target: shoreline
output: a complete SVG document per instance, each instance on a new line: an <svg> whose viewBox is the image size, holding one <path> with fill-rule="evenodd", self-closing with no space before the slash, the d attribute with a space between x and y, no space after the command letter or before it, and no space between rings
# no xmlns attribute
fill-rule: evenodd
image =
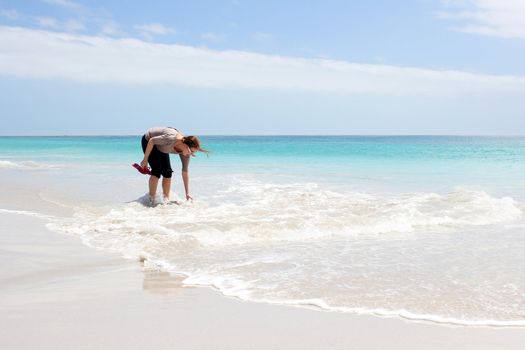
<svg viewBox="0 0 525 350"><path fill-rule="evenodd" d="M444 317L433 315L421 315L405 310L365 309L353 309L346 307L332 307L324 303L324 301L315 299L309 300L285 301L254 300L233 294L228 294L215 285L201 284L193 284L183 283L183 280L190 277L182 273L170 272L165 271L162 266L150 262L145 258L138 261L144 273L153 272L169 275L171 279L179 279L178 288L205 288L210 289L224 297L229 298L243 302L267 305L274 305L306 309L319 312L338 313L360 316L369 316L390 319L398 319L403 321L433 325L470 328L471 327L500 329L504 328L513 329L521 329L525 330L525 323L522 321L501 321L493 320L471 321ZM37 219L46 220L56 218L53 216L29 211L19 210L0 209L0 214L8 214L26 216L32 217ZM51 234L57 234L61 236L68 236L79 241L83 246L103 254L108 253L105 249L93 247L88 244L83 243L80 238L73 236L61 234L51 229L45 224L45 229ZM110 255L115 255L120 259L135 264L135 261L122 257L120 253L109 252Z"/></svg>
<svg viewBox="0 0 525 350"><path fill-rule="evenodd" d="M95 347L102 349L152 347L158 349L177 347L187 349L220 348L226 349L235 348L267 349L272 348L301 349L345 349L352 345L364 349L374 349L380 347L407 349L466 349L521 349L525 338L525 328L461 326L404 320L397 317L386 317L322 311L302 306L295 307L246 301L223 295L211 288L181 286L181 279L164 272L145 268L138 262L126 260L116 253L103 252L83 245L78 238L48 231L40 218L3 212L0 217L2 235L0 245L9 266L0 273L1 291L0 341L5 349L87 349Z"/></svg>

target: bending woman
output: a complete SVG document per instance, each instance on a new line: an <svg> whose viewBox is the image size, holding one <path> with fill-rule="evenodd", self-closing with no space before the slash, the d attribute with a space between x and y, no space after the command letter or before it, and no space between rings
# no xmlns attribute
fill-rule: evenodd
<svg viewBox="0 0 525 350"><path fill-rule="evenodd" d="M172 171L169 154L174 153L178 154L182 163L182 177L187 201L193 199L189 190L189 178L188 169L190 156L194 156L195 152L199 151L208 153L208 151L201 148L199 139L195 136L185 136L175 128L167 127L155 127L148 129L141 140L144 157L140 165L145 169L149 163L151 170L151 175L149 181L149 195L150 203L153 205L159 180L162 175L162 182L163 198L165 202L169 200L171 184Z"/></svg>

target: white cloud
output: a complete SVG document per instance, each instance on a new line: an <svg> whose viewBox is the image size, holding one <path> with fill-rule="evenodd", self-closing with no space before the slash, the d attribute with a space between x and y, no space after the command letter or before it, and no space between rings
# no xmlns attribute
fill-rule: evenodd
<svg viewBox="0 0 525 350"><path fill-rule="evenodd" d="M205 32L207 33L203 33L201 36L202 39L213 43L221 43L225 42L226 38L224 35L216 33L210 32Z"/></svg>
<svg viewBox="0 0 525 350"><path fill-rule="evenodd" d="M49 28L57 30L60 30L68 32L76 32L85 29L84 24L82 21L75 19L70 19L66 21L60 21L55 18L49 17L36 17L34 18L38 25L45 28Z"/></svg>
<svg viewBox="0 0 525 350"><path fill-rule="evenodd" d="M57 28L58 26L58 22L55 18L47 17L39 17L35 18L38 24L43 27L52 28Z"/></svg>
<svg viewBox="0 0 525 350"><path fill-rule="evenodd" d="M477 74L455 71L444 71L373 64L357 64L341 61L321 59L306 59L267 55L238 51L221 51L178 45L157 44L129 38L121 39L61 33L24 28L0 26L0 75L39 79L60 79L85 82L131 84L161 84L213 88L282 89L304 91L323 91L333 93L368 93L398 95L441 95L476 92L500 92L504 91L525 92L525 78L518 76L501 76Z"/></svg>
<svg viewBox="0 0 525 350"><path fill-rule="evenodd" d="M101 35L114 36L121 36L126 34L122 31L117 23L113 21L103 21L105 22L101 25L100 32Z"/></svg>
<svg viewBox="0 0 525 350"><path fill-rule="evenodd" d="M143 33L146 33L150 35L161 35L174 34L175 30L172 28L163 25L158 23L152 23L148 24L138 25L134 27Z"/></svg>
<svg viewBox="0 0 525 350"><path fill-rule="evenodd" d="M458 0L452 1L448 0L442 2L450 7L449 11L439 13L438 17L460 22L454 29L459 31L481 35L492 36L507 38L525 38L525 0Z"/></svg>
<svg viewBox="0 0 525 350"><path fill-rule="evenodd" d="M0 16L3 17L7 18L11 20L16 20L21 18L22 16L14 9L0 9Z"/></svg>
<svg viewBox="0 0 525 350"><path fill-rule="evenodd" d="M43 26L41 27L49 28L57 30L62 30L68 32L74 32L79 31L85 29L85 27L82 21L76 19L72 19L65 21L60 21L54 18L50 17L36 17L35 19L38 25Z"/></svg>
<svg viewBox="0 0 525 350"><path fill-rule="evenodd" d="M45 0L43 1L49 4L56 5L57 5L68 9L77 12L89 12L87 8L85 6L75 2L67 0Z"/></svg>
<svg viewBox="0 0 525 350"><path fill-rule="evenodd" d="M71 19L64 22L63 23L63 27L67 32L84 30L86 28L81 20Z"/></svg>
<svg viewBox="0 0 525 350"><path fill-rule="evenodd" d="M121 36L126 34L119 28L119 26L112 18L111 14L104 9L98 9L94 10L82 4L68 0L42 0L46 3L61 7L72 12L77 19L72 19L62 22L57 22L55 26L47 26L50 28L59 29L71 32L75 32L85 30L86 26L96 29L100 34L108 36Z"/></svg>

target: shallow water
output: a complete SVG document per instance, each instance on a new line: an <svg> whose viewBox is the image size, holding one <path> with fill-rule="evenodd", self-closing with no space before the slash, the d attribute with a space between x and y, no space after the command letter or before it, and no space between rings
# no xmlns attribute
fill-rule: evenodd
<svg viewBox="0 0 525 350"><path fill-rule="evenodd" d="M0 138L0 170L6 177L16 173L20 180L43 184L39 197L74 207L74 218L50 218L48 226L56 231L79 236L89 246L114 250L131 259L144 258L168 271L185 275L184 283L214 286L224 293L250 300L274 303L313 305L329 310L399 316L454 324L525 326L525 258L523 254L525 247L525 138L483 137L209 137L202 141L213 153L208 157L200 155L191 161L191 184L195 202L150 208L143 205L147 178L137 173L129 164L141 160L140 137L70 137ZM176 170L173 191L181 196L182 187ZM175 170L180 166L175 156L172 161Z"/></svg>

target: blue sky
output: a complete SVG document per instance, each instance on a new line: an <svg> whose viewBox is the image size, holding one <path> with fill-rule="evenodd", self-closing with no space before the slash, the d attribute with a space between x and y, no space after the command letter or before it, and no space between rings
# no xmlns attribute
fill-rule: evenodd
<svg viewBox="0 0 525 350"><path fill-rule="evenodd" d="M525 134L525 15L525 1L470 0L344 1L151 1L147 2L43 0L23 1L0 1L0 135L36 134L136 134L153 125L174 125L188 133L201 134Z"/></svg>

